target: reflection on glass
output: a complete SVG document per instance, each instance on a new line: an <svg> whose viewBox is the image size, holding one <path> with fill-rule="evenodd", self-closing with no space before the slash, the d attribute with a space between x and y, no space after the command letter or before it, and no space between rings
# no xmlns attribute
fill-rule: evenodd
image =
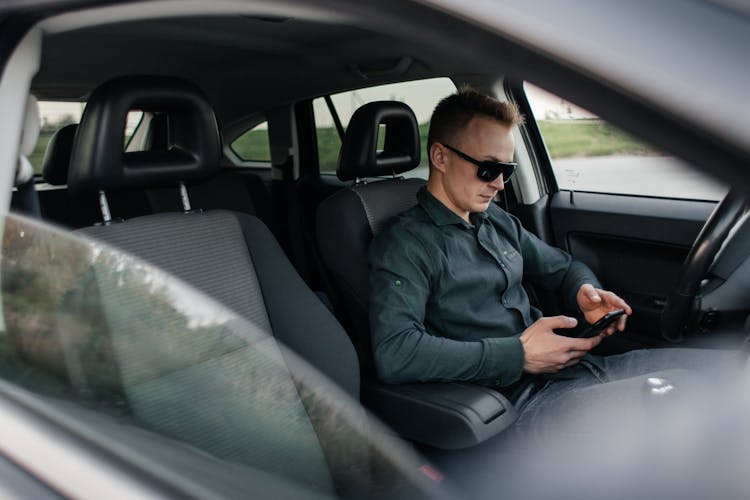
<svg viewBox="0 0 750 500"><path fill-rule="evenodd" d="M410 495L421 492L418 466L380 434L375 442L373 432L359 409L346 401L340 393L290 352L282 350L270 334L240 318L169 275L112 248L76 239L22 218L6 217L2 253L2 292L6 331L0 338L2 377L43 396L66 400L186 444L221 461L259 469L323 495L364 496L387 494Z"/></svg>
<svg viewBox="0 0 750 500"><path fill-rule="evenodd" d="M537 125L546 146L558 185L559 189L603 193L703 200L721 200L728 190L727 186L706 175L689 164L667 155L650 145L622 131L590 112L525 81L524 89Z"/></svg>

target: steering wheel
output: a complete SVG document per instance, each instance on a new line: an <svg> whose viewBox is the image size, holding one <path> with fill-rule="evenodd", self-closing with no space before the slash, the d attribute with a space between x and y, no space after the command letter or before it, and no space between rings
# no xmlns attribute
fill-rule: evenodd
<svg viewBox="0 0 750 500"><path fill-rule="evenodd" d="M748 198L732 188L711 214L695 240L683 264L680 277L676 286L667 298L661 317L661 331L664 338L671 341L678 341L683 339L688 333L691 317L697 309L696 304L696 299L701 283L731 230L744 213L748 207Z"/></svg>

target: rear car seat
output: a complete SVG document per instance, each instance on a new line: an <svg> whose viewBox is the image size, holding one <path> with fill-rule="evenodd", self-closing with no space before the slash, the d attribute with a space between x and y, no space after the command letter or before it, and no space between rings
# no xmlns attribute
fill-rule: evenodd
<svg viewBox="0 0 750 500"><path fill-rule="evenodd" d="M69 124L56 131L49 141L42 164L42 178L50 188L37 190L42 218L70 228L82 228L102 221L97 193L79 193L74 196L66 188L73 144L78 124ZM202 182L188 186L188 192L194 208L211 209L226 209L256 215L275 233L276 226L271 200L267 189L260 177L249 173L239 173L223 169L216 175ZM179 194L173 189L156 189L132 190L125 192L113 192L107 197L112 215L118 218L127 219L144 214L182 210ZM160 121L152 120L150 134L154 138L148 149L156 150L167 143L167 124L165 119Z"/></svg>

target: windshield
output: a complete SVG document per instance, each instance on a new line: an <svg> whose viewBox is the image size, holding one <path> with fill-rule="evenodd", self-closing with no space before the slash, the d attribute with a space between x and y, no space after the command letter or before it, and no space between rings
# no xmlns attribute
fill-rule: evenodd
<svg viewBox="0 0 750 500"><path fill-rule="evenodd" d="M251 324L177 279L122 252L16 216L7 216L4 223L1 272L4 328L0 335L0 363L3 379L35 393L55 409L87 421L89 431L135 449L146 460L165 461L192 481L206 481L212 490L232 497L258 482L258 477L276 477L304 497L422 496L430 490L414 456L380 431L379 427L327 380L299 360L286 365L295 355L278 344L268 329ZM224 474L232 477L231 481L216 480Z"/></svg>

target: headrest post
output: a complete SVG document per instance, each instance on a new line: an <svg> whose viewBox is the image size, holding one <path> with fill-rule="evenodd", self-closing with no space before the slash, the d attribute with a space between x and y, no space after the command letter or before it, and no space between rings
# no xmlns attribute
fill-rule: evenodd
<svg viewBox="0 0 750 500"><path fill-rule="evenodd" d="M109 207L105 192L101 189L99 192L99 204L101 212L103 219L103 223L106 225L110 224L112 221L111 213Z"/></svg>
<svg viewBox="0 0 750 500"><path fill-rule="evenodd" d="M188 193L184 182L180 180L179 185L180 193L183 209L186 214L192 211Z"/></svg>

